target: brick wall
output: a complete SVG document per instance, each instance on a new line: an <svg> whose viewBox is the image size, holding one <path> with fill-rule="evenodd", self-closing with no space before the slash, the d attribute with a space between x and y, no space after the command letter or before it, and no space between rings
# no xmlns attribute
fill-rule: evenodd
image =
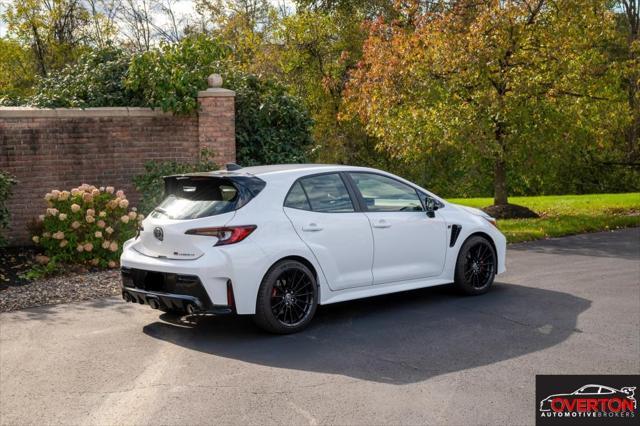
<svg viewBox="0 0 640 426"><path fill-rule="evenodd" d="M0 169L14 175L19 182L8 204L11 215L11 227L7 233L10 244L24 244L30 241L25 225L33 218L42 213L45 206L43 195L53 189L70 189L84 183L100 186L110 185L123 189L134 204L139 198L132 187L132 177L142 172L146 160L163 160L194 161L201 148L206 147L215 152L215 161L220 164L235 161L234 108L233 92L222 89L210 89L199 94L200 112L192 117L180 117L144 108L124 108L62 109L0 108Z"/></svg>

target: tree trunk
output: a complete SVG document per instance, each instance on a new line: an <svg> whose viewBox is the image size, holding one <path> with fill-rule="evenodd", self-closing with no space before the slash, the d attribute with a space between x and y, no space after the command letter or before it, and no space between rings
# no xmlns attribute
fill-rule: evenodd
<svg viewBox="0 0 640 426"><path fill-rule="evenodd" d="M506 161L502 158L498 158L495 160L494 175L494 205L504 205L508 203L508 195L506 177Z"/></svg>

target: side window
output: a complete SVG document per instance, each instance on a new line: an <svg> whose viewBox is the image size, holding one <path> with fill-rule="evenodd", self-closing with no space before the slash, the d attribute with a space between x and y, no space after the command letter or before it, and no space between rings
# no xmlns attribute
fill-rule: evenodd
<svg viewBox="0 0 640 426"><path fill-rule="evenodd" d="M380 175L368 173L350 173L350 175L361 194L364 199L368 212L374 212L423 211L423 206L415 189L394 179Z"/></svg>
<svg viewBox="0 0 640 426"><path fill-rule="evenodd" d="M589 387L585 387L579 390L578 394L597 394L599 391L599 387L595 387L591 386Z"/></svg>
<svg viewBox="0 0 640 426"><path fill-rule="evenodd" d="M310 204L304 191L299 181L293 185L290 191L285 200L284 206L287 207L305 210L311 210Z"/></svg>
<svg viewBox="0 0 640 426"><path fill-rule="evenodd" d="M338 174L332 173L303 178L299 181L307 195L311 210L318 212L333 213L354 212L354 207L346 187L342 179Z"/></svg>

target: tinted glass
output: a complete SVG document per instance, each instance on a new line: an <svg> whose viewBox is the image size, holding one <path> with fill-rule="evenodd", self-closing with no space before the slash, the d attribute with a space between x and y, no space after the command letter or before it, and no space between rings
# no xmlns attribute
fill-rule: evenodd
<svg viewBox="0 0 640 426"><path fill-rule="evenodd" d="M423 211L423 207L415 189L394 179L380 175L367 173L349 173L364 198L367 211L374 212L420 211Z"/></svg>
<svg viewBox="0 0 640 426"><path fill-rule="evenodd" d="M287 207L305 210L311 210L307 197L300 183L301 182L296 182L291 189L285 201L285 207Z"/></svg>
<svg viewBox="0 0 640 426"><path fill-rule="evenodd" d="M346 187L338 174L325 174L323 175L313 176L301 179L300 181L305 191L313 211L337 213L346 212L353 212L354 208Z"/></svg>
<svg viewBox="0 0 640 426"><path fill-rule="evenodd" d="M236 187L229 181L222 179L202 177L180 177L171 182L170 188L165 198L152 213L152 217L167 217L171 219L192 219L225 213L234 210L239 197Z"/></svg>

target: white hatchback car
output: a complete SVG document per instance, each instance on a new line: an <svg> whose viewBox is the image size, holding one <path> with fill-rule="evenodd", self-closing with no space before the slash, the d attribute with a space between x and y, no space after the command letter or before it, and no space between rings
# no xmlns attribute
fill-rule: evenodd
<svg viewBox="0 0 640 426"><path fill-rule="evenodd" d="M137 236L125 243L122 258L123 299L166 311L193 314L252 314L259 326L273 333L294 333L308 325L319 305L450 283L454 283L464 293L473 295L485 293L492 285L495 275L505 270L506 239L495 226L495 220L479 210L453 204L404 179L376 169L333 165L278 165L241 168L230 164L227 170L165 177L165 200L144 220Z"/></svg>

